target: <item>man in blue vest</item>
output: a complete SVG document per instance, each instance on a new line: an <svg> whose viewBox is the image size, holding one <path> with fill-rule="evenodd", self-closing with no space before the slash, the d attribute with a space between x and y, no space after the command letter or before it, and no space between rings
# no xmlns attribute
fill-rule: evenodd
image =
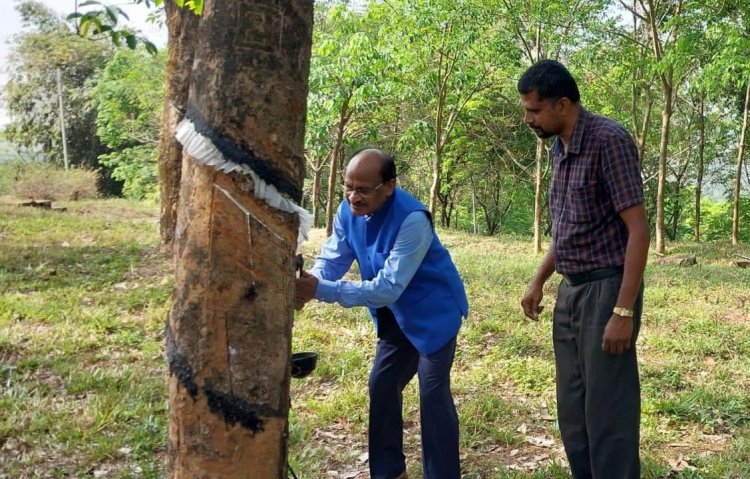
<svg viewBox="0 0 750 479"><path fill-rule="evenodd" d="M378 338L375 360L370 376L369 456L370 476L374 479L406 479L406 467L403 445L402 390L417 373L419 380L424 479L460 479L458 419L450 388L450 375L456 344L456 336L462 320L468 314L468 303L462 280L448 252L438 239L428 209L414 197L397 187L395 163L390 156L377 149L365 149L354 154L346 169L344 187L345 200L339 207L334 220L333 229L312 269L296 281L296 306L299 310L310 299L340 304L345 307L367 306L376 327ZM358 262L362 282L345 281L341 279L348 271L354 260Z"/></svg>

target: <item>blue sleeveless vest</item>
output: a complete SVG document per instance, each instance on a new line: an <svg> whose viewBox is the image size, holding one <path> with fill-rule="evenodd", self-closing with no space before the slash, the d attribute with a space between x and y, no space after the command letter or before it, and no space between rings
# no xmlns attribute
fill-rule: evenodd
<svg viewBox="0 0 750 479"><path fill-rule="evenodd" d="M419 352L423 354L432 354L457 335L462 320L468 313L468 302L462 280L448 252L435 234L427 253L416 273L397 301L387 307L392 311L401 330ZM382 269L395 241L404 219L413 211L423 211L432 222L429 212L423 204L400 188L396 188L393 195L369 218L353 215L345 200L339 208L340 219L347 236L347 242L355 254L363 280L370 280ZM370 314L377 328L376 310L370 307Z"/></svg>

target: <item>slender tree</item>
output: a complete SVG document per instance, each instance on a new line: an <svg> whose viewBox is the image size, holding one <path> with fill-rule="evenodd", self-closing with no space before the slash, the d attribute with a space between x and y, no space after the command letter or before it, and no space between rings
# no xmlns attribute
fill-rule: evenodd
<svg viewBox="0 0 750 479"><path fill-rule="evenodd" d="M698 120L698 135L699 133L696 171L695 200L695 212L694 235L694 239L697 243L701 238L701 203L703 188L703 181L705 166L705 148L706 144L705 111L705 95L701 90L698 105L699 103Z"/></svg>
<svg viewBox="0 0 750 479"><path fill-rule="evenodd" d="M669 151L669 139L673 109L673 101L675 93L675 85L674 81L675 69L674 64L664 51L673 44L677 35L678 19L682 12L682 0L660 2L656 0L639 1L643 14L643 18L650 31L653 50L656 61L661 63L659 78L662 86L663 102L660 139L656 210L656 251L660 254L665 254L665 198L667 167L667 162ZM672 19L665 22L664 17Z"/></svg>
<svg viewBox="0 0 750 479"><path fill-rule="evenodd" d="M740 137L737 155L736 169L736 173L733 192L732 234L732 244L735 245L739 244L741 191L742 179L742 168L746 145L746 141L748 126L748 120L750 108L750 82L748 80L745 91L745 97L742 118L742 124L740 133Z"/></svg>

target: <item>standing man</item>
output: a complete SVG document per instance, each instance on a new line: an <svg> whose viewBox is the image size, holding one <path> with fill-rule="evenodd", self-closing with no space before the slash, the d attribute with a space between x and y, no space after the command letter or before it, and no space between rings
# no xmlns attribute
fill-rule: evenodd
<svg viewBox="0 0 750 479"><path fill-rule="evenodd" d="M635 344L640 326L643 294L643 275L648 254L649 232L643 201L643 189L636 146L626 130L614 121L591 113L582 107L577 83L562 64L545 59L529 67L517 84L525 112L524 121L540 138L558 136L552 148L553 173L549 198L552 221L552 243L521 302L525 315L536 320L542 308L543 285L555 270L562 275L553 316L553 341L555 350L558 417L562 439L574 478L579 479L640 479L639 445L640 391Z"/></svg>
<svg viewBox="0 0 750 479"><path fill-rule="evenodd" d="M369 456L371 479L407 479L403 447L402 390L417 373L419 380L424 479L460 479L458 418L450 389L450 376L456 344L456 336L463 318L468 314L468 303L463 283L448 252L438 239L428 208L397 186L395 163L390 156L377 149L365 149L354 154L346 169L344 185L345 200L337 209L333 230L309 274L303 274L296 282L296 306L298 310L312 298L346 307L367 306L376 327L378 339L374 364L370 375ZM355 259L358 263L362 282L341 280Z"/></svg>

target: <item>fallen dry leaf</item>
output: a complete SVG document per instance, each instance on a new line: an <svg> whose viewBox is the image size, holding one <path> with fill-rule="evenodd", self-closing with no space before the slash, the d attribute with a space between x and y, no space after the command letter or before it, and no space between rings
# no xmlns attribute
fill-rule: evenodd
<svg viewBox="0 0 750 479"><path fill-rule="evenodd" d="M555 443L554 439L549 438L541 436L529 436L528 436L525 441L536 446L545 447L552 447Z"/></svg>

